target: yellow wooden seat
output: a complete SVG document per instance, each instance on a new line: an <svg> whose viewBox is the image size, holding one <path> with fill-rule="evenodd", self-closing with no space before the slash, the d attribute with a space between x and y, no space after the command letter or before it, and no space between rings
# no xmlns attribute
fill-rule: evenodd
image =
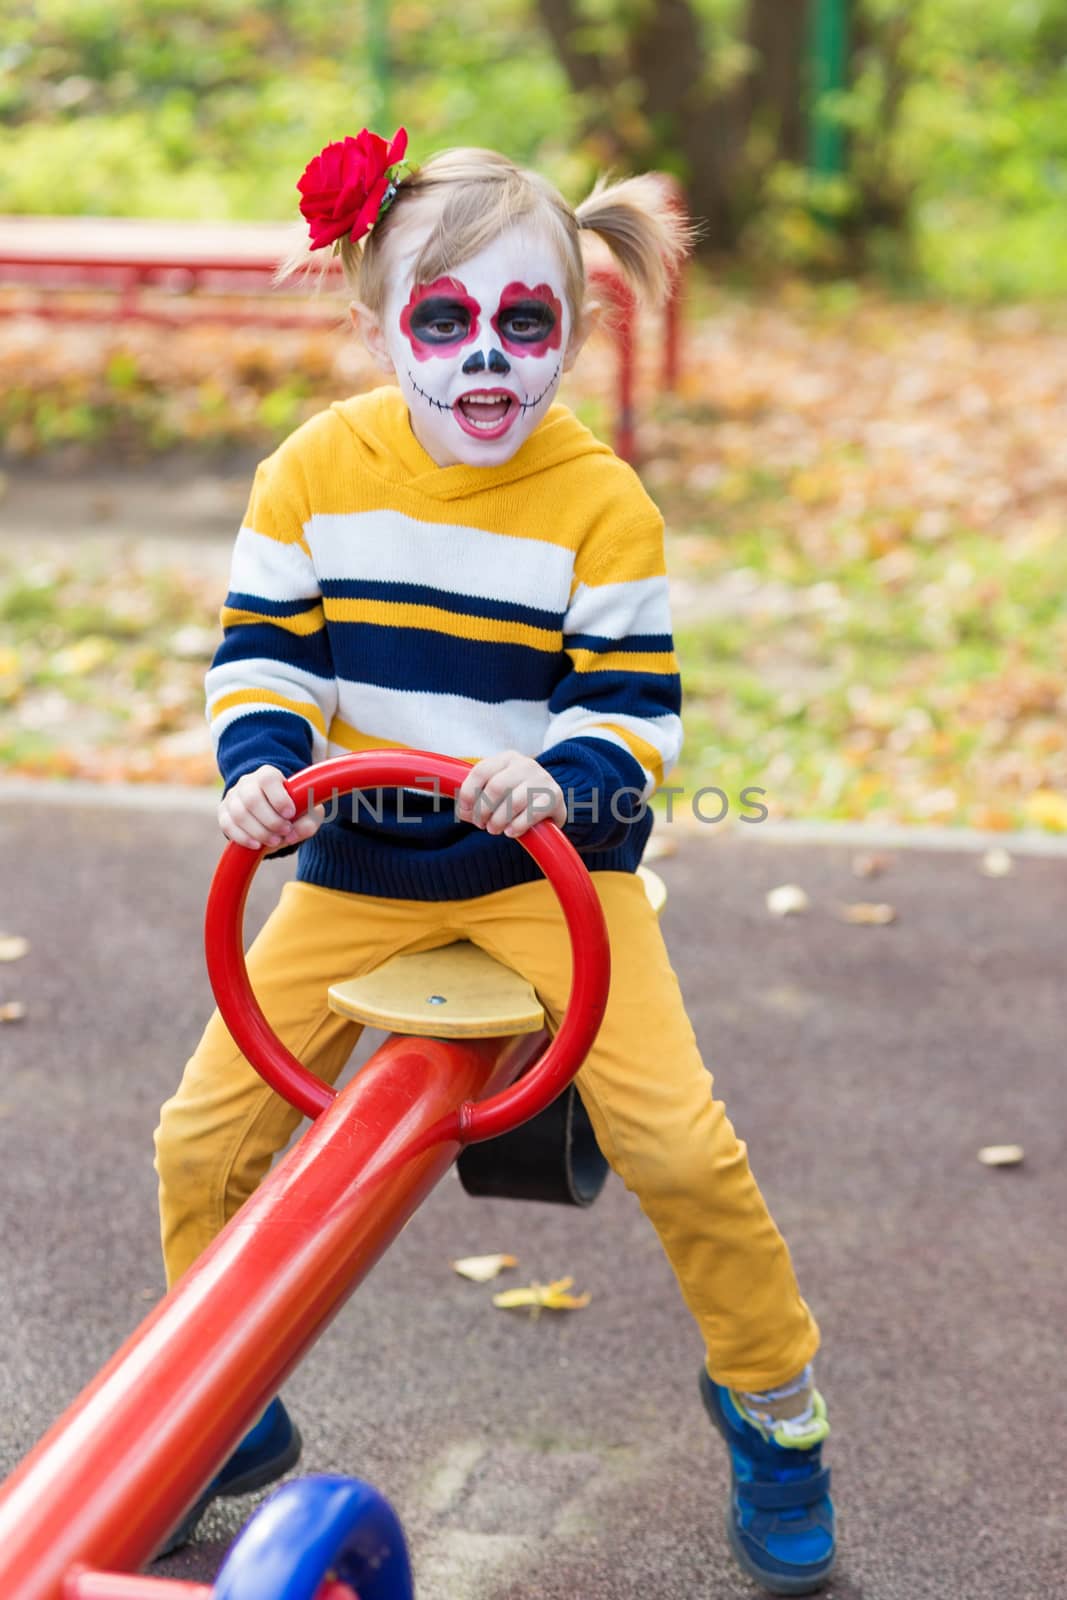
<svg viewBox="0 0 1067 1600"><path fill-rule="evenodd" d="M544 1012L531 985L516 972L465 940L431 951L394 957L368 974L331 985L327 1000L332 1011L386 1031L443 1038L494 1037L535 1032L544 1025ZM660 914L668 892L661 879L648 868L637 869L656 914Z"/></svg>
<svg viewBox="0 0 1067 1600"><path fill-rule="evenodd" d="M492 1037L533 1032L543 1027L544 1012L529 982L470 942L463 941L431 951L395 957L368 974L332 985L328 993L329 1007L336 1012L382 1029L422 1036L451 1037Z"/></svg>

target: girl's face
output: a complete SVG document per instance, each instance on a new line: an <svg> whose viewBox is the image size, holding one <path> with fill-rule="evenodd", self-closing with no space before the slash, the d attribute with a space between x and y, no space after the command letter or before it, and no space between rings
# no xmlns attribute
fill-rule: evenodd
<svg viewBox="0 0 1067 1600"><path fill-rule="evenodd" d="M414 246L399 257L382 317L376 320L360 307L364 336L384 367L391 366L398 378L418 441L438 465L495 466L510 459L542 420L582 341L574 339L562 265L556 247L537 230L516 225L480 252L430 284L413 282L413 265L426 234L404 240Z"/></svg>

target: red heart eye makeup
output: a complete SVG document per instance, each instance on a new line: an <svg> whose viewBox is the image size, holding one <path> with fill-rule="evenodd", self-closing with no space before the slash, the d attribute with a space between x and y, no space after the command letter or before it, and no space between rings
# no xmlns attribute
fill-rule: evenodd
<svg viewBox="0 0 1067 1600"><path fill-rule="evenodd" d="M532 288L521 282L508 283L502 292L499 308L491 320L491 325L498 335L505 351L512 355L542 357L552 350L559 349L562 335L562 305L547 283L542 283Z"/></svg>
<svg viewBox="0 0 1067 1600"><path fill-rule="evenodd" d="M416 286L400 314L400 328L419 362L447 354L475 340L480 332L481 306L468 292L460 280L442 276L430 284ZM506 285L491 323L503 349L511 355L541 357L561 347L563 307L549 285L542 283L533 288L517 280Z"/></svg>
<svg viewBox="0 0 1067 1600"><path fill-rule="evenodd" d="M445 354L474 340L479 333L481 308L458 279L441 277L429 284L416 286L400 314L400 326L417 360L423 361Z"/></svg>

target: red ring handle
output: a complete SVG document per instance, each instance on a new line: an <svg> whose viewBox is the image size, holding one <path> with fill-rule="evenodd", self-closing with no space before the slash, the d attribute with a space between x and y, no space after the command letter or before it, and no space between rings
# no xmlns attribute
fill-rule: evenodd
<svg viewBox="0 0 1067 1600"><path fill-rule="evenodd" d="M518 840L540 866L558 896L570 938L573 962L572 986L564 1018L544 1056L515 1084L479 1104L466 1102L434 1132L465 1144L507 1133L547 1107L568 1085L594 1042L606 1006L610 976L609 940L602 910L589 875L576 852L554 823L545 819ZM315 1118L333 1102L337 1092L308 1071L275 1035L255 998L247 972L243 946L243 913L249 885L264 853L231 842L221 856L209 893L204 926L209 979L221 1014L241 1052L272 1087L307 1116ZM316 803L362 788L405 787L456 794L472 764L436 753L398 749L355 753L324 761L289 778L285 785L300 814Z"/></svg>

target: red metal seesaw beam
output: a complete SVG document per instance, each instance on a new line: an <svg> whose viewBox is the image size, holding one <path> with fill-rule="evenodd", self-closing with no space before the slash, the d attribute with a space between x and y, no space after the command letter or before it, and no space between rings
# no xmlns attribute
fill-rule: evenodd
<svg viewBox="0 0 1067 1600"><path fill-rule="evenodd" d="M102 1600L110 1594L71 1572L79 1566L106 1573L142 1566L206 1485L291 1371L459 1153L458 1141L424 1147L425 1131L511 1079L544 1044L544 1035L504 1042L391 1038L313 1125L212 1244L11 1476L0 1495L0 1596L7 1600Z"/></svg>
<svg viewBox="0 0 1067 1600"><path fill-rule="evenodd" d="M578 1069L596 1035L607 999L609 960L606 926L596 893L578 857L551 823L541 823L522 840L557 890L571 939L574 974L568 1008L556 1037L523 1084L501 1093L541 1053L547 1035L447 1041L392 1036L339 1096L312 1077L269 1030L247 981L240 930L245 894L261 855L231 845L222 857L209 900L208 953L213 986L225 1019L250 1060L316 1119L304 1136L0 1489L0 1600L156 1600L152 1587L122 1588L123 1571L144 1564L217 1471L307 1349L324 1329L468 1141L507 1132L555 1098ZM335 758L286 781L301 811L329 791L390 784L423 786L432 779L454 795L471 764L432 753L391 750Z"/></svg>

